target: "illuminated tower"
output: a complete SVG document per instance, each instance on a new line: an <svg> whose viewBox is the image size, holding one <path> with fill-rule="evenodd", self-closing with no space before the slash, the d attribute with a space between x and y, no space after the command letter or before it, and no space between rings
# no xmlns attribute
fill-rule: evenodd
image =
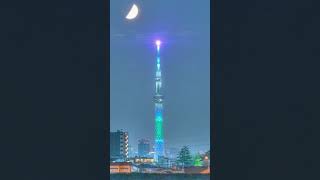
<svg viewBox="0 0 320 180"><path fill-rule="evenodd" d="M161 41L157 39L156 43L157 51L156 76L155 80L156 86L154 99L155 105L155 156L154 158L157 163L160 156L164 156L164 147L163 128L163 96L161 93L162 80L161 76L160 59L160 49Z"/></svg>

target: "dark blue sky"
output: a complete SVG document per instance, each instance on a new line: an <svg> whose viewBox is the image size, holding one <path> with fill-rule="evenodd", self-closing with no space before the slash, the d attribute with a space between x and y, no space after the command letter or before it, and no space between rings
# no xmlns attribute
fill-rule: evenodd
<svg viewBox="0 0 320 180"><path fill-rule="evenodd" d="M153 43L156 38L160 38L163 42L161 53L161 59L163 76L164 108L164 133L166 148L188 145L195 150L209 150L210 140L210 18L210 0L187 0L183 1L173 0L146 0L142 1L120 0L111 0L110 13L110 48L111 102L111 131L122 129L128 131L130 144L136 147L139 138L146 138L153 141L154 129L154 108L153 97L155 84L154 80L155 72L156 52ZM127 21L125 17L134 2L140 9L140 15L133 21Z"/></svg>

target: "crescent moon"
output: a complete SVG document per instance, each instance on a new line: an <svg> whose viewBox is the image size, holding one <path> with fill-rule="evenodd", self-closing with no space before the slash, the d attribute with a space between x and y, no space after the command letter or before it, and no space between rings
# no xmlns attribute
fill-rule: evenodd
<svg viewBox="0 0 320 180"><path fill-rule="evenodd" d="M131 9L127 15L126 18L127 19L131 20L132 19L136 18L137 14L138 16L139 10L136 4L133 4L132 8Z"/></svg>

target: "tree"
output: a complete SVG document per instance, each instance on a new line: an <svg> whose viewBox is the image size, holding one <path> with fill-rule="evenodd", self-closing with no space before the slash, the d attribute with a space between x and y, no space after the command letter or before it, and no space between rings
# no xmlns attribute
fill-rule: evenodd
<svg viewBox="0 0 320 180"><path fill-rule="evenodd" d="M191 166L192 164L192 156L191 156L189 148L186 146L182 147L182 148L178 154L177 161L178 165L181 165L183 167Z"/></svg>
<svg viewBox="0 0 320 180"><path fill-rule="evenodd" d="M196 154L194 157L193 162L193 166L202 166L203 165L202 158L200 155L201 154Z"/></svg>

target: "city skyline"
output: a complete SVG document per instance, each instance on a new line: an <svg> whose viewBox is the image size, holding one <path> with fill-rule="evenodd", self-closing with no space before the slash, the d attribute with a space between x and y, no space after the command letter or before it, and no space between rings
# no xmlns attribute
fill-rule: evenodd
<svg viewBox="0 0 320 180"><path fill-rule="evenodd" d="M154 105L153 99L155 87L154 85L155 59L154 40L159 37L163 42L164 49L161 53L162 59L161 65L163 73L163 93L165 97L163 119L165 146L169 148L175 147L179 148L185 145L189 145L191 150L209 150L210 146L210 50L209 0L202 3L192 2L186 3L164 0L165 1L137 3L141 10L139 17L131 22L125 21L124 17L132 5L126 1L111 1L111 12L110 47L111 57L110 61L111 107L110 125L111 131L122 129L129 133L129 143L135 150L140 138L148 139L152 142L154 138ZM195 16L186 11L190 8L194 9ZM176 14L176 7L181 8L181 14ZM165 14L160 9L166 9ZM171 4L170 8L167 4Z"/></svg>

